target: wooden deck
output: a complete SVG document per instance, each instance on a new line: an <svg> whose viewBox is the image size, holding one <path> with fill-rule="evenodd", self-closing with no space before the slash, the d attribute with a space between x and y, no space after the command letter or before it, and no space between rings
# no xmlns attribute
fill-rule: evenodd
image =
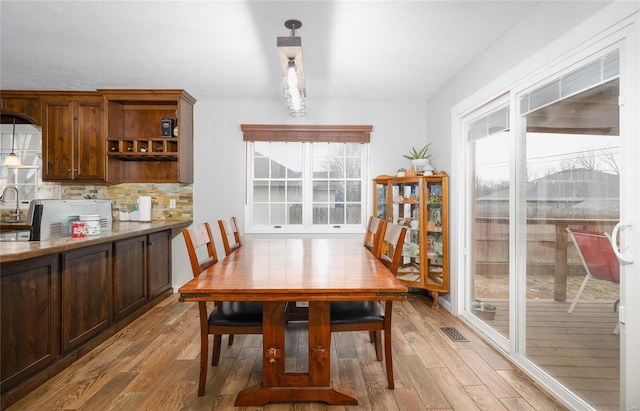
<svg viewBox="0 0 640 411"><path fill-rule="evenodd" d="M179 303L174 294L64 371L52 378L13 406L10 410L192 410L302 411L307 410L351 411L356 410L563 410L567 409L548 396L478 336L445 310L430 309L432 301L421 295L412 295L409 301L394 303L393 336L395 390L388 390L383 362L376 361L374 349L366 332L337 333L332 335L331 372L333 379L355 390L359 401L359 406L331 407L321 403L271 404L263 407L235 408L233 402L238 391L258 382L262 375L261 335L236 335L233 346L228 346L224 336L220 364L209 368L205 397L197 397L200 343L197 304ZM306 371L308 346L305 323L295 322L288 326L286 339L286 369L292 371ZM440 327L454 327L469 341L456 343L442 331Z"/></svg>
<svg viewBox="0 0 640 411"><path fill-rule="evenodd" d="M593 301L581 299L572 314L567 313L571 301L559 302L551 300L529 300L527 304L527 343L526 348L529 358L581 397L600 410L619 410L620 370L620 337L613 333L618 320L618 313L613 311L614 301ZM508 334L508 310L506 301L484 299L498 308L495 319L487 322L504 334Z"/></svg>

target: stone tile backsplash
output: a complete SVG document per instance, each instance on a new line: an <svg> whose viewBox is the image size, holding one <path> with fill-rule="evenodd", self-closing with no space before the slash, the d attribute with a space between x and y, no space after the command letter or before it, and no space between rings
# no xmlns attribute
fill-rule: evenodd
<svg viewBox="0 0 640 411"><path fill-rule="evenodd" d="M98 185L60 183L61 198L70 199L83 199L87 198L108 199L113 201L113 214L114 221L118 221L120 209L127 209L137 202L138 196L152 196L152 217L153 221L164 220L193 220L193 185L140 183L134 184ZM169 208L171 199L176 199L176 208Z"/></svg>

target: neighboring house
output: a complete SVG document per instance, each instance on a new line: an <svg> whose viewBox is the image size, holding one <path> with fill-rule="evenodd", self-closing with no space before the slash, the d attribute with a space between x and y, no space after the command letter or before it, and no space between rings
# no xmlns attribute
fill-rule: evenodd
<svg viewBox="0 0 640 411"><path fill-rule="evenodd" d="M595 170L581 168L557 172L529 182L527 186L527 193L528 213L529 217L550 217L593 218L597 217L604 218L617 218L619 211L619 198L620 194L619 175ZM503 189L478 198L478 207L485 210L495 216L497 210L504 210L504 217L508 216L509 189Z"/></svg>

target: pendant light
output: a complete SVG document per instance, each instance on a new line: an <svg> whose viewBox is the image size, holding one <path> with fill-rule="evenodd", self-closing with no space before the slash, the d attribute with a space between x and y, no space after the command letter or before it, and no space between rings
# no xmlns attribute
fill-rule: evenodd
<svg viewBox="0 0 640 411"><path fill-rule="evenodd" d="M295 36L295 31L301 27L302 23L297 20L286 20L285 27L291 30L290 36L284 37L277 37L277 45L282 68L284 99L288 107L290 116L295 117L301 117L306 116L306 90L302 56L301 37Z"/></svg>
<svg viewBox="0 0 640 411"><path fill-rule="evenodd" d="M16 120L14 116L13 121L12 144L11 151L5 158L2 165L9 168L18 168L22 167L22 165L19 157L15 154L14 150L15 140L15 136Z"/></svg>

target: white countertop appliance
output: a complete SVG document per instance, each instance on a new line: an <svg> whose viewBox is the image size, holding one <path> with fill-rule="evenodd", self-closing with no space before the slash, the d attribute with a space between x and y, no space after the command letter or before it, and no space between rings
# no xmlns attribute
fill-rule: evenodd
<svg viewBox="0 0 640 411"><path fill-rule="evenodd" d="M66 237L71 236L71 226L74 221L78 221L80 215L100 215L100 227L101 231L112 231L112 200L97 200L93 199L81 200L65 200L37 199L31 201L28 214L27 220L31 225L31 231L30 240L46 240L54 238Z"/></svg>

